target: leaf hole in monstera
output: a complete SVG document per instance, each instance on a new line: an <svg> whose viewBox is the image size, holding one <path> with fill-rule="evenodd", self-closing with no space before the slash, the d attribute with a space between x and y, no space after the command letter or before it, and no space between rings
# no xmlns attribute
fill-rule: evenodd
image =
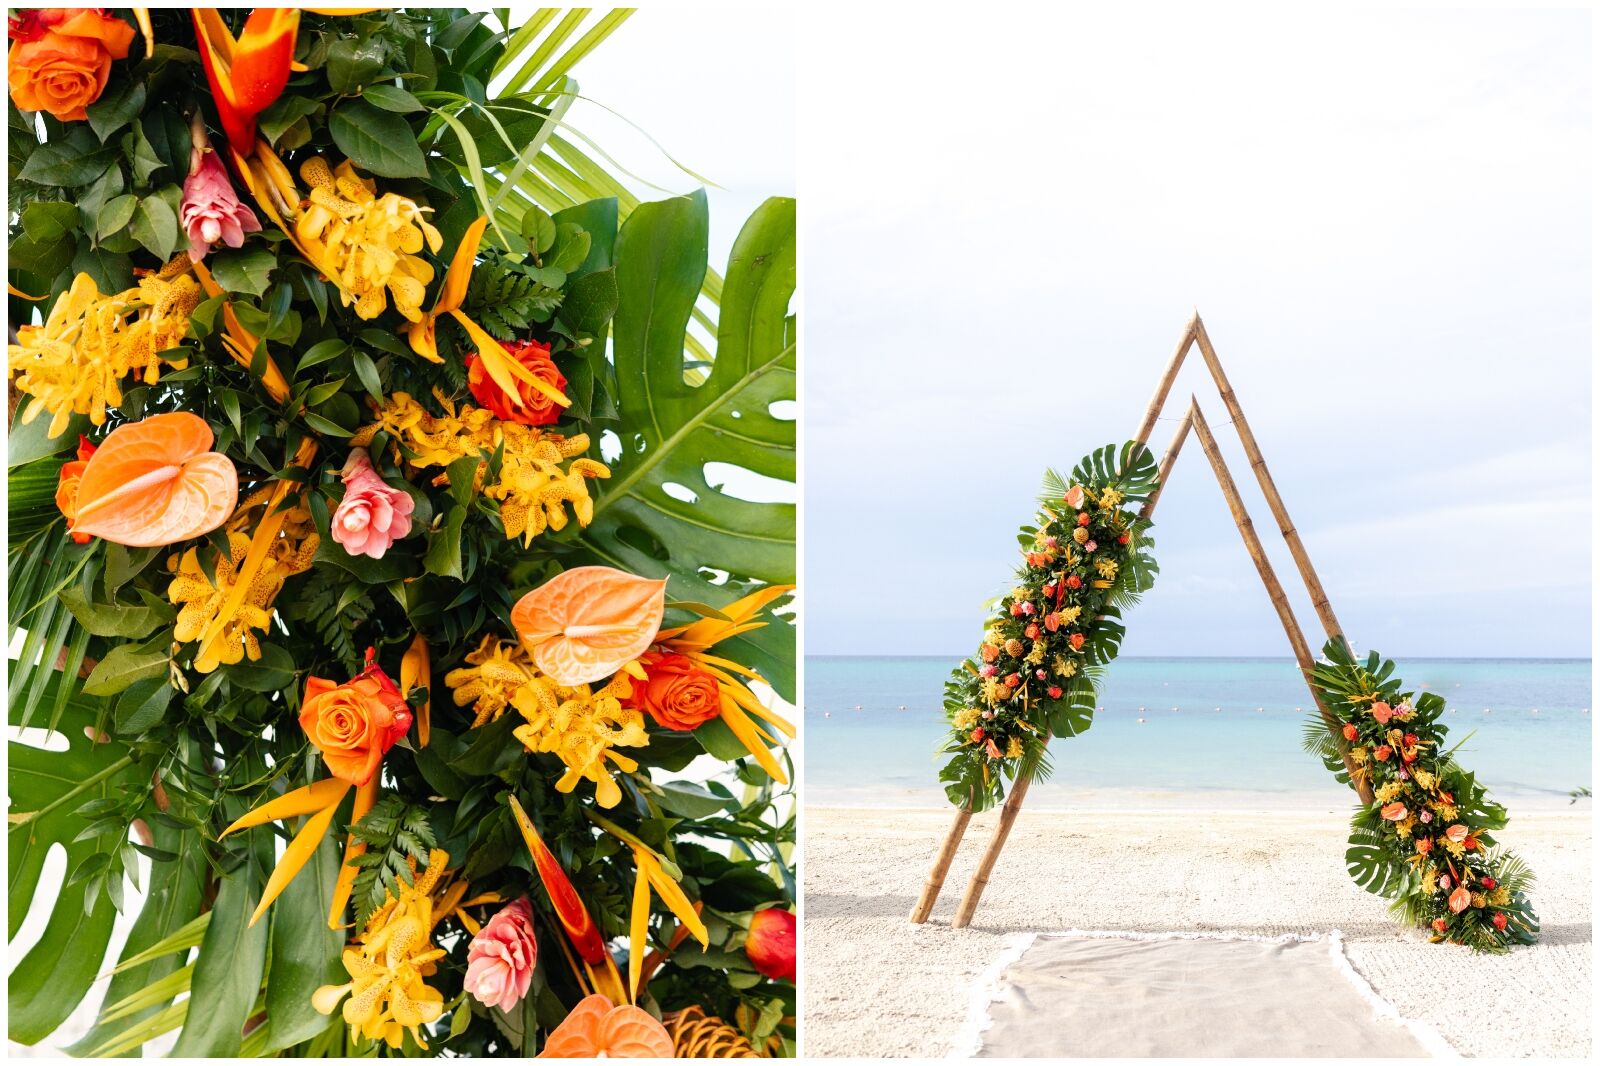
<svg viewBox="0 0 1600 1066"><path fill-rule="evenodd" d="M601 431L599 442L601 461L609 465L616 463L621 456L623 451L621 440L617 433L609 429ZM639 450L637 444L635 450Z"/></svg>
<svg viewBox="0 0 1600 1066"><path fill-rule="evenodd" d="M701 473L708 486L730 497L752 503L795 503L797 498L796 484L792 481L766 476L747 468L724 462L715 461L704 464Z"/></svg>
<svg viewBox="0 0 1600 1066"><path fill-rule="evenodd" d="M628 546L653 558L664 562L670 560L670 554L664 544L650 532L636 525L625 524L618 527L615 534L617 539Z"/></svg>
<svg viewBox="0 0 1600 1066"><path fill-rule="evenodd" d="M796 401L791 399L780 399L769 404L767 410L770 417L780 421L796 421L798 416L798 406Z"/></svg>
<svg viewBox="0 0 1600 1066"><path fill-rule="evenodd" d="M23 728L13 728L10 733L8 739L35 749L59 753L68 751L70 746L67 737L59 731L54 731L31 726Z"/></svg>
<svg viewBox="0 0 1600 1066"><path fill-rule="evenodd" d="M662 484L661 489L668 496L676 500L691 504L698 502L698 494L687 486L677 482L667 482Z"/></svg>

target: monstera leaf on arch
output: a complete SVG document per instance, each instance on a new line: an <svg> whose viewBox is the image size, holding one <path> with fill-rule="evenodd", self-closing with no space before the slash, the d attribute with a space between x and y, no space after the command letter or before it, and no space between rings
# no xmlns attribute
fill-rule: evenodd
<svg viewBox="0 0 1600 1066"><path fill-rule="evenodd" d="M621 456L614 461L582 541L597 560L633 573L668 578L668 599L722 606L758 585L792 582L795 574L795 504L741 500L707 478L707 463L723 463L787 483L795 480L795 421L773 415L772 405L795 399L796 345L789 305L796 279L795 200L770 198L747 220L732 250L723 288L714 360L708 371L685 366L685 333L707 272L708 210L704 192L638 206L620 231L614 255L621 303L613 322L613 351L619 398ZM794 699L793 627L774 624L719 644L720 653L754 666L787 698Z"/></svg>

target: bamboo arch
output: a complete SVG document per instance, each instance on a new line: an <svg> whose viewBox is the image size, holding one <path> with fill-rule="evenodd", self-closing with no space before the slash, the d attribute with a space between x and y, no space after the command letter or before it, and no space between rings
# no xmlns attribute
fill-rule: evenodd
<svg viewBox="0 0 1600 1066"><path fill-rule="evenodd" d="M1197 310L1187 323L1133 439L1146 444L1188 353L1198 347L1239 437L1252 470L1310 596L1314 610L1329 639L1343 640L1342 630L1245 417ZM1152 514L1182 447L1192 430L1219 484L1246 547L1281 622L1298 665L1307 680L1312 699L1338 745L1347 769L1353 771L1348 746L1336 719L1308 678L1314 657L1261 542L1197 399L1191 395L1189 406L1160 462L1160 486L1143 507L1144 516ZM952 928L965 928L970 922L1026 796L1032 778L1018 778L1003 804L998 823L952 919ZM924 923L930 915L971 818L970 808L961 808L939 850L910 918L913 923ZM1352 772L1350 777L1363 804L1370 804L1373 798L1366 780Z"/></svg>

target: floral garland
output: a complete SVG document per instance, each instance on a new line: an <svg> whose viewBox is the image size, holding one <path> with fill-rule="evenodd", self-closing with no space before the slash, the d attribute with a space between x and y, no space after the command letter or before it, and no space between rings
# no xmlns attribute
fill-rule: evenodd
<svg viewBox="0 0 1600 1066"><path fill-rule="evenodd" d="M576 85L564 72L629 15L541 17L524 26L453 9L26 9L9 18L12 389L9 559L12 632L27 630L11 679L11 724L59 730L66 753L11 744L11 913L29 912L47 849L67 850L48 929L12 971L10 1037L33 1044L57 1029L106 968L115 974L95 1026L73 1052L117 1056L174 1031L177 1056L418 1054L668 1057L705 1039L794 1054L793 817L778 813L790 725L766 691L792 700L791 554L783 558L783 507L741 503L764 529L759 566L718 557L739 536L689 507L631 532L675 547L630 553L595 530L655 486L637 464L741 457L691 435L698 409L750 386L767 402L794 394L756 372L717 376L666 415L651 390L682 387L683 350L658 345L686 323L706 270L703 197L642 204L558 132ZM792 201L770 200L748 224L727 275L706 287L745 357L782 369L784 348L746 318L783 322L794 275ZM148 862L148 895L120 960L105 955L125 885ZM672 780L701 753L728 764L723 781ZM630 441L628 456L607 464L597 444L607 431ZM774 422L762 438L791 448L792 425Z"/></svg>
<svg viewBox="0 0 1600 1066"><path fill-rule="evenodd" d="M1346 861L1352 877L1367 890L1394 900L1392 909L1405 922L1431 931L1434 942L1448 941L1485 952L1503 952L1514 944L1530 944L1537 938L1538 920L1527 895L1535 877L1517 856L1496 844L1492 834L1507 824L1507 813L1443 746L1448 730L1440 721L1446 701L1435 693L1406 691L1392 664L1372 651L1363 662L1355 659L1341 639L1326 643L1322 661L1312 670L1312 680L1340 721L1356 776L1373 788L1374 802L1356 811ZM1306 724L1306 744L1341 781L1353 784L1333 738L1318 715Z"/></svg>
<svg viewBox="0 0 1600 1066"><path fill-rule="evenodd" d="M1023 551L1015 587L1001 598L975 658L961 663L946 684L944 706L952 730L943 752L952 756L940 775L951 803L980 812L1003 798L1003 780L1046 774L1045 745L1049 736L1076 736L1092 725L1097 670L1114 659L1122 639L1121 611L1151 587L1158 569L1151 553L1150 522L1135 509L1155 492L1159 482L1154 457L1145 445L1130 441L1120 447L1110 444L1082 459L1066 483L1054 471L1046 474L1035 523L1022 527L1018 539Z"/></svg>

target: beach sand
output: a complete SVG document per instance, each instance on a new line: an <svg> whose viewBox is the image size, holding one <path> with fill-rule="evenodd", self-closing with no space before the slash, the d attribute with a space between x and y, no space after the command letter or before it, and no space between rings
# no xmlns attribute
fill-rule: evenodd
<svg viewBox="0 0 1600 1066"><path fill-rule="evenodd" d="M1025 810L1018 820L969 929L952 930L948 922L996 822L995 812L974 817L930 921L915 927L907 918L953 815L947 810L806 808L804 817L803 1048L812 1056L947 1056L968 1018L973 986L1017 934L1066 930L1221 931L1267 936L1342 931L1350 963L1402 1016L1431 1025L1463 1055L1587 1057L1591 1049L1591 816L1585 800L1579 808L1512 810L1512 822L1497 838L1529 862L1539 879L1533 893L1543 930L1540 944L1501 956L1476 956L1459 947L1433 944L1388 919L1387 902L1352 884L1343 865L1349 810Z"/></svg>

